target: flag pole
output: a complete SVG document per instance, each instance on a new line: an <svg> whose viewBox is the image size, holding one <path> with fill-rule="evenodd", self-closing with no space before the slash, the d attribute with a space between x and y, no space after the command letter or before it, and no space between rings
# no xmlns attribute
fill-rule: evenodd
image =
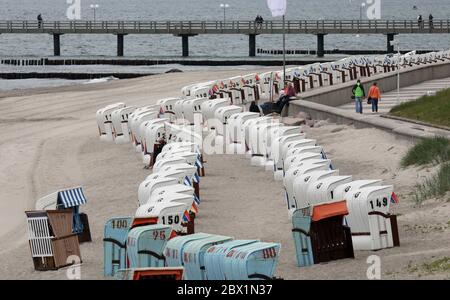
<svg viewBox="0 0 450 300"><path fill-rule="evenodd" d="M286 85L286 52L285 45L286 47L285 34L285 15L284 13L282 18L283 22L283 87L287 86Z"/></svg>

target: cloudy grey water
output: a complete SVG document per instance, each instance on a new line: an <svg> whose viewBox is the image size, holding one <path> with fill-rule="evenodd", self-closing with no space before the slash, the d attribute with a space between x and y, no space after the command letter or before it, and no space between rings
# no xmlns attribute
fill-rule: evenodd
<svg viewBox="0 0 450 300"><path fill-rule="evenodd" d="M266 0L112 0L81 0L81 20L93 20L93 12L89 4L94 3L99 4L96 15L97 20L223 20L223 12L219 3L227 3L230 7L226 9L226 20L253 20L257 14L261 15L267 20L273 19L266 5ZM366 8L361 9L361 3L369 0L288 0L286 19L359 19L362 12L362 18L366 18ZM36 20L36 16L41 13L45 21L66 20L67 0L1 0L0 20ZM415 19L421 13L426 20L431 12L436 19L450 19L450 0L381 0L381 19ZM218 57L245 57L248 53L248 37L244 35L201 35L190 38L190 55L195 56ZM177 56L181 54L181 39L168 35L127 35L125 39L125 56ZM50 56L53 52L53 41L50 35L1 34L0 39L0 56L20 55L25 56ZM62 56L97 55L115 56L116 51L116 39L114 35L65 35L61 37ZM325 49L373 49L382 50L386 48L386 38L382 35L327 35L325 39ZM404 49L449 49L450 35L400 35L398 39ZM287 35L287 49L316 49L316 41L314 35ZM281 37L276 35L262 35L257 37L257 48L270 49L281 49ZM417 5L417 11L412 7Z"/></svg>

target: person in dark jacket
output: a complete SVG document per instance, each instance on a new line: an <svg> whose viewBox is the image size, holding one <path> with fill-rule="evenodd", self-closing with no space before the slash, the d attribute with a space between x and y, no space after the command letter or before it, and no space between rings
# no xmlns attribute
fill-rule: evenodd
<svg viewBox="0 0 450 300"><path fill-rule="evenodd" d="M362 102L365 97L365 91L363 86L360 81L359 79L356 84L353 86L352 91L352 99L353 97L355 101L355 105L356 113L360 113L361 114L363 113L363 109Z"/></svg>
<svg viewBox="0 0 450 300"><path fill-rule="evenodd" d="M257 101L251 101L250 107L249 108L249 112L252 112L261 114L261 111L259 107L256 102Z"/></svg>
<svg viewBox="0 0 450 300"><path fill-rule="evenodd" d="M38 23L38 28L41 28L42 26L43 19L41 14L40 13L37 17Z"/></svg>

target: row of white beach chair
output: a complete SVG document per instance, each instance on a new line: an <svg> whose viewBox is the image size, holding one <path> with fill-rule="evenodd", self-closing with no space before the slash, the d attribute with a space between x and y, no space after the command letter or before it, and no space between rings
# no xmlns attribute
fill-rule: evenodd
<svg viewBox="0 0 450 300"><path fill-rule="evenodd" d="M333 85L351 81L360 78L394 71L398 68L405 69L419 65L436 63L448 60L450 59L450 50L418 54L414 51L401 55L395 54L371 56L353 56L332 62L322 63L317 63L301 66L286 69L286 83L293 83L297 93L304 92L319 87ZM258 99L272 99L273 95L278 94L284 88L283 75L283 70L278 71L272 71L259 74L254 73L240 76L195 84L190 85L182 88L182 96L187 99L206 98L216 97L229 99L229 103L235 105L245 104Z"/></svg>

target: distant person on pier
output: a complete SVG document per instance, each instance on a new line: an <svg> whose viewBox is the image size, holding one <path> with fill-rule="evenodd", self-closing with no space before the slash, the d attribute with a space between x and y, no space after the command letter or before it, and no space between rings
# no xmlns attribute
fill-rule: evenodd
<svg viewBox="0 0 450 300"><path fill-rule="evenodd" d="M365 98L365 91L363 86L360 81L359 79L356 84L353 86L352 93L352 97L355 101L355 105L356 113L358 113L362 114L363 112L362 100Z"/></svg>
<svg viewBox="0 0 450 300"><path fill-rule="evenodd" d="M368 94L368 104L369 102L372 106L372 112L378 112L378 104L381 99L381 94L380 90L377 85L377 82L374 82L372 86L370 88Z"/></svg>
<svg viewBox="0 0 450 300"><path fill-rule="evenodd" d="M41 28L42 27L43 19L41 14L40 13L37 17L38 23L38 28Z"/></svg>
<svg viewBox="0 0 450 300"><path fill-rule="evenodd" d="M432 14L430 14L429 17L429 25L430 29L434 28L433 20L434 18Z"/></svg>
<svg viewBox="0 0 450 300"><path fill-rule="evenodd" d="M418 21L418 25L421 30L423 27L423 19L422 15L419 15L417 19Z"/></svg>

